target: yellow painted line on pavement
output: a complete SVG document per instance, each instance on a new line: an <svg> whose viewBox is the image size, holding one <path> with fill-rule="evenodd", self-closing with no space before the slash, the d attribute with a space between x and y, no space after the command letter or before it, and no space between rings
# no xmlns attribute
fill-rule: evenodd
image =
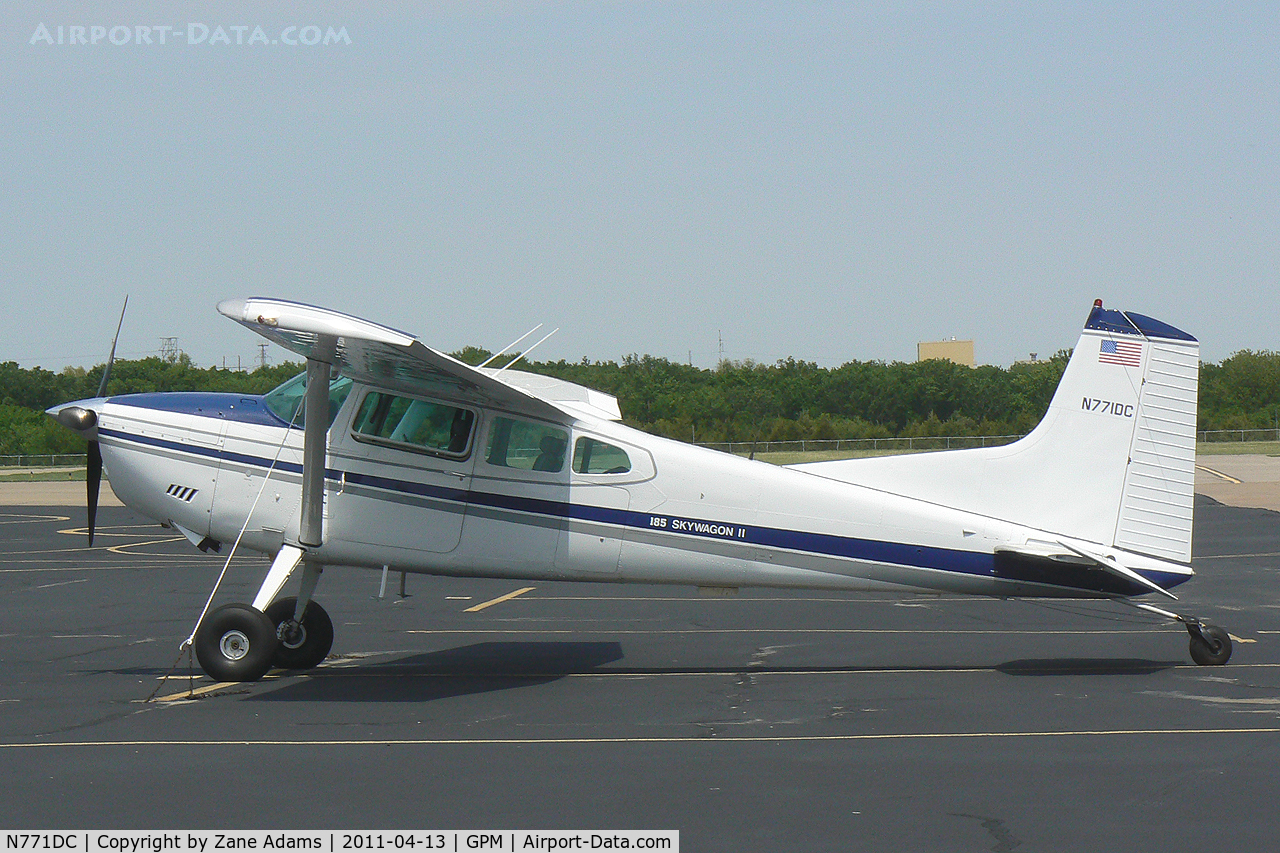
<svg viewBox="0 0 1280 853"><path fill-rule="evenodd" d="M162 544L174 542L186 541L184 536L166 538L123 544L109 547L107 550L113 553L120 554L125 554L129 553L125 549L140 547L155 544Z"/></svg>
<svg viewBox="0 0 1280 853"><path fill-rule="evenodd" d="M161 525L155 524L131 524L100 527L95 527L95 536L122 538L133 536L150 535ZM61 529L56 532L65 535L87 536L88 527L86 526ZM119 530L143 530L147 533L121 533L109 532Z"/></svg>
<svg viewBox="0 0 1280 853"><path fill-rule="evenodd" d="M47 521L55 521L60 522L70 520L70 517L64 516L40 515L9 513L0 513L0 525L9 524L19 524L40 522Z"/></svg>
<svg viewBox="0 0 1280 853"><path fill-rule="evenodd" d="M506 628L484 629L410 629L404 632L410 634L437 635L509 634L516 635L677 635L761 634L936 635L1057 635L1068 636L1093 635L1109 636L1156 633L1185 633L1181 626L1171 623L1167 626L1162 623L1149 629L1133 630L1102 629L1096 630L1045 630L1032 628L1000 630L956 629L909 629L819 628L810 629L796 628L737 628L653 629L576 628L554 629L514 629ZM470 609L478 609L501 600L501 598Z"/></svg>
<svg viewBox="0 0 1280 853"><path fill-rule="evenodd" d="M805 596L803 590L798 590L795 596L697 596L679 595L659 596L597 595L563 596L541 595L537 599L538 603L578 601L607 603L618 602L655 602L672 603L677 602L718 603L723 602L743 604L787 602L785 603L835 603L843 605L858 604L885 604L899 606L922 606L939 602L992 602L1003 605L1004 600L974 596L966 597L944 597L924 593L915 598L876 598L858 597L857 593L850 593L849 597L839 598ZM1095 603L1106 600L1093 599L1066 599L1070 601Z"/></svg>
<svg viewBox="0 0 1280 853"><path fill-rule="evenodd" d="M117 571L128 569L168 570L173 568L175 562L210 561L205 555L176 555L160 557L154 557L121 552L126 556L134 557L136 561L125 564L114 563L98 565L33 567L27 568L0 568L0 574L28 573L89 572ZM44 560L15 561L27 564L52 562ZM103 550L96 548L92 550Z"/></svg>
<svg viewBox="0 0 1280 853"><path fill-rule="evenodd" d="M1220 728L1006 731L978 732L932 732L864 733L826 735L656 736L631 737L621 736L546 738L420 738L392 739L279 739L60 741L0 743L0 750L106 747L171 747L294 746L309 748L320 746L356 747L361 746L533 745L769 743L864 742L947 740L974 740L1054 738L1152 737L1232 735L1280 735L1280 727L1224 727Z"/></svg>
<svg viewBox="0 0 1280 853"><path fill-rule="evenodd" d="M1242 484L1241 480L1224 473L1202 465L1196 464L1195 468L1228 482L1235 484Z"/></svg>
<svg viewBox="0 0 1280 853"><path fill-rule="evenodd" d="M533 591L535 587L525 587L474 606L466 608L464 612L477 612L498 604L508 601L526 593Z"/></svg>
<svg viewBox="0 0 1280 853"><path fill-rule="evenodd" d="M1256 553L1247 553L1218 555L1194 556L1194 561L1229 559L1263 558L1280 557L1280 552L1258 552Z"/></svg>
<svg viewBox="0 0 1280 853"><path fill-rule="evenodd" d="M191 698L195 696L199 696L210 693L217 690L231 688L236 688L244 686L240 683L230 682L219 682L216 683L168 695L155 697L154 702L168 702Z"/></svg>
<svg viewBox="0 0 1280 853"><path fill-rule="evenodd" d="M31 587L31 589L39 590L72 585L89 582L89 578L79 578L81 579L44 584Z"/></svg>

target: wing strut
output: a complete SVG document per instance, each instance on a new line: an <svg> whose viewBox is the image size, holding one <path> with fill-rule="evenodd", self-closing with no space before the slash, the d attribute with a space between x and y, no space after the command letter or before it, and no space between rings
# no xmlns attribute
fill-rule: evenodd
<svg viewBox="0 0 1280 853"><path fill-rule="evenodd" d="M336 348L336 340L321 337L312 356L307 358L307 382L305 394L301 515L297 545L284 544L277 554L252 603L253 609L264 612L300 563L304 562L307 550L323 545L323 514L329 408L329 384L332 364L315 355L332 354ZM308 564L296 613L300 614L309 601L319 575L319 568Z"/></svg>
<svg viewBox="0 0 1280 853"><path fill-rule="evenodd" d="M326 457L326 444L329 421L329 399L330 363L315 357L307 357L307 382L305 396L305 411L301 515L298 542L305 547L319 547L323 542L323 510Z"/></svg>
<svg viewBox="0 0 1280 853"><path fill-rule="evenodd" d="M305 394L301 515L297 546L283 545L274 560L252 605L257 610L264 611L287 581L296 567L304 559L307 549L323 545L323 513L326 466L327 434L329 423L329 384L332 365L328 362L312 356L307 358L307 382ZM299 613L307 605L319 571L314 569L308 573L309 588L299 599ZM325 349L333 352L334 346L331 342Z"/></svg>

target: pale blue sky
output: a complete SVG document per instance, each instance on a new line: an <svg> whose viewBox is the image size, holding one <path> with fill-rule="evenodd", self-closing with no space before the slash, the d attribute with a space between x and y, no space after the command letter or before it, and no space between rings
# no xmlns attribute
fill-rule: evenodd
<svg viewBox="0 0 1280 853"><path fill-rule="evenodd" d="M294 13L263 4L191 3L86 11L81 5L14 4L1 27L0 274L7 298L0 358L54 369L103 361L124 292L132 295L119 350L128 358L153 353L168 335L202 365L255 357L257 339L213 310L221 298L264 294L314 302L399 327L446 351L471 343L497 349L538 322L563 328L534 357L614 359L635 351L712 366L722 333L726 357L770 362L789 356L833 366L852 359L914 360L916 341L973 337L979 361L999 364L1073 345L1093 299L1154 316L1195 334L1213 362L1243 348L1279 349L1275 302L1280 289L1280 4L515 3L395 5L382 12L322 5ZM186 26L258 26L271 38L290 26L346 27L350 45L187 45ZM167 45L30 45L41 23L56 37L57 26L179 26Z"/></svg>

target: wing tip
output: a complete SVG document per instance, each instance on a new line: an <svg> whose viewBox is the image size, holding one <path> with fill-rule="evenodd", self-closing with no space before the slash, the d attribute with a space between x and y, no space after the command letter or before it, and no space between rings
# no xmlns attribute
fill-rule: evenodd
<svg viewBox="0 0 1280 853"><path fill-rule="evenodd" d="M344 337L370 340L394 346L408 346L417 340L415 336L372 321L322 307L289 300L264 297L222 299L216 306L220 313L261 333L265 331L262 327L273 330L317 335L336 339Z"/></svg>

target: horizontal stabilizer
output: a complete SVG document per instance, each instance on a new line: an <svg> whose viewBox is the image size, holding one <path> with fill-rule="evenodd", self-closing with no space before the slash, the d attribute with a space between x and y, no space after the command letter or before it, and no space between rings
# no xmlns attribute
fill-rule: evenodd
<svg viewBox="0 0 1280 853"><path fill-rule="evenodd" d="M997 555L1006 554L1016 558L1027 558L1060 567L1065 576L1071 569L1088 568L1101 569L1121 581L1177 600L1176 596L1141 572L1146 571L1164 579L1170 586L1180 583L1192 575L1190 568L1155 558L1110 549L1100 550L1092 545L1074 541L1028 539L1024 544L996 546ZM1057 571L1052 569L1050 576L1040 578L1046 582L1057 582L1051 575Z"/></svg>
<svg viewBox="0 0 1280 853"><path fill-rule="evenodd" d="M1120 563L1113 555L1098 554L1084 548L1076 547L1064 542L1059 542L1063 547L1074 553L1091 561L1099 567L1117 576L1135 583L1175 600L1177 596L1161 587L1144 576Z"/></svg>

